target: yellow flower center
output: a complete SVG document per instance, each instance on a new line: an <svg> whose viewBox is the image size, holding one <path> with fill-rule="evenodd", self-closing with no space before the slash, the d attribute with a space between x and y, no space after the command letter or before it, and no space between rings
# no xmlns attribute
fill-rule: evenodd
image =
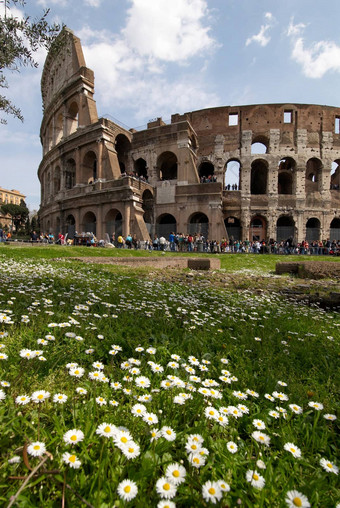
<svg viewBox="0 0 340 508"><path fill-rule="evenodd" d="M134 448L129 448L128 451L129 453L133 453L134 452Z"/></svg>
<svg viewBox="0 0 340 508"><path fill-rule="evenodd" d="M169 436L170 435L172 434L171 430L166 430L166 432Z"/></svg>
<svg viewBox="0 0 340 508"><path fill-rule="evenodd" d="M333 468L333 465L331 463L327 463L327 465L329 468Z"/></svg>
<svg viewBox="0 0 340 508"><path fill-rule="evenodd" d="M263 436L259 436L259 439L263 441L264 439L264 437Z"/></svg>
<svg viewBox="0 0 340 508"><path fill-rule="evenodd" d="M180 476L180 472L178 470L174 470L176 471L172 471L174 472L172 473L174 477L178 478Z"/></svg>
<svg viewBox="0 0 340 508"><path fill-rule="evenodd" d="M121 442L125 443L129 440L124 436L122 437L121 438Z"/></svg>
<svg viewBox="0 0 340 508"><path fill-rule="evenodd" d="M137 411L137 413L141 413L141 409L137 409L136 413Z"/></svg>
<svg viewBox="0 0 340 508"><path fill-rule="evenodd" d="M238 414L238 412L236 409L234 410L233 411L234 414Z"/></svg>
<svg viewBox="0 0 340 508"><path fill-rule="evenodd" d="M197 447L194 443L191 447L191 449L196 450L197 448Z"/></svg>
<svg viewBox="0 0 340 508"><path fill-rule="evenodd" d="M109 433L111 429L109 426L107 426L104 428L104 432Z"/></svg>
<svg viewBox="0 0 340 508"><path fill-rule="evenodd" d="M253 479L256 481L260 480L259 479L259 476L258 475L254 473L253 475Z"/></svg>
<svg viewBox="0 0 340 508"><path fill-rule="evenodd" d="M169 488L171 488L169 483L165 483L163 486L163 489L167 491L171 489Z"/></svg>
<svg viewBox="0 0 340 508"><path fill-rule="evenodd" d="M292 453L295 453L296 452L295 448L292 448L290 449Z"/></svg>
<svg viewBox="0 0 340 508"><path fill-rule="evenodd" d="M36 397L40 400L44 398L44 395L41 394Z"/></svg>
<svg viewBox="0 0 340 508"><path fill-rule="evenodd" d="M63 399L63 396L61 395L59 396L58 397L59 400Z"/></svg>
<svg viewBox="0 0 340 508"><path fill-rule="evenodd" d="M293 504L298 507L301 507L302 506L302 502L301 498L297 497L296 496L293 500Z"/></svg>
<svg viewBox="0 0 340 508"><path fill-rule="evenodd" d="M33 448L35 449L33 450L39 450L40 448L40 446L39 445L35 445Z"/></svg>
<svg viewBox="0 0 340 508"><path fill-rule="evenodd" d="M75 374L79 374L79 370L75 370L74 372Z"/></svg>
<svg viewBox="0 0 340 508"><path fill-rule="evenodd" d="M208 494L215 495L216 492L214 488L212 486L211 488L209 488L208 492L210 493Z"/></svg>
<svg viewBox="0 0 340 508"><path fill-rule="evenodd" d="M71 441L76 441L77 440L77 436L76 435L72 435L70 438Z"/></svg>
<svg viewBox="0 0 340 508"><path fill-rule="evenodd" d="M209 415L212 415L210 416L214 415L214 411L209 411Z"/></svg>
<svg viewBox="0 0 340 508"><path fill-rule="evenodd" d="M75 463L76 459L76 456L75 455L71 455L69 458L69 461L73 463Z"/></svg>
<svg viewBox="0 0 340 508"><path fill-rule="evenodd" d="M127 493L129 493L131 490L131 486L130 485L126 485L124 488L124 492Z"/></svg>
<svg viewBox="0 0 340 508"><path fill-rule="evenodd" d="M26 399L26 397L21 397L21 399L19 400L25 401Z"/></svg>
<svg viewBox="0 0 340 508"><path fill-rule="evenodd" d="M193 461L195 464L199 464L200 462L200 461L196 456L193 460Z"/></svg>

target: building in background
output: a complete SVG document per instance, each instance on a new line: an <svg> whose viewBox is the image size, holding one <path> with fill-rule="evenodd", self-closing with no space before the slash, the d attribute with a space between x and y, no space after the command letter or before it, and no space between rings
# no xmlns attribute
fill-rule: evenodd
<svg viewBox="0 0 340 508"><path fill-rule="evenodd" d="M11 204L20 205L22 201L25 201L26 196L19 191L14 189L10 190L0 187L0 225L3 227L12 227L12 219L10 215L6 215L1 212L1 205L7 204Z"/></svg>
<svg viewBox="0 0 340 508"><path fill-rule="evenodd" d="M245 106L227 106L172 115L170 124L159 118L150 121L144 130L128 129L116 121L98 117L94 97L94 73L86 67L80 41L67 29L67 45L58 56L50 54L46 59L41 82L44 113L40 133L43 150L43 157L38 172L41 188L40 222L42 231L68 234L71 238L75 232L93 232L99 239L111 234L135 235L143 241L154 235L169 237L169 232L199 234L211 240L220 240L227 236L242 240L285 240L291 237L296 241L340 238L340 108L305 104L268 104Z"/></svg>

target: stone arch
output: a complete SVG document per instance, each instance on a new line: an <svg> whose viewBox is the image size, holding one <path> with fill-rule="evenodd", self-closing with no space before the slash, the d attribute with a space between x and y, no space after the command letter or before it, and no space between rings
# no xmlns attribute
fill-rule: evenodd
<svg viewBox="0 0 340 508"><path fill-rule="evenodd" d="M267 222L266 218L260 215L256 215L251 219L250 224L250 228L249 235L250 241L261 241L266 239L267 233Z"/></svg>
<svg viewBox="0 0 340 508"><path fill-rule="evenodd" d="M340 239L340 218L335 218L331 221L330 226L330 238L333 242L333 240L339 241Z"/></svg>
<svg viewBox="0 0 340 508"><path fill-rule="evenodd" d="M89 211L84 214L82 221L82 232L88 233L92 233L96 236L96 215L91 211Z"/></svg>
<svg viewBox="0 0 340 508"><path fill-rule="evenodd" d="M317 241L320 239L320 225L321 227L320 220L317 218L313 217L313 218L308 219L306 225L306 239L308 242Z"/></svg>
<svg viewBox="0 0 340 508"><path fill-rule="evenodd" d="M67 189L71 189L75 186L76 178L76 164L74 160L75 159L69 158L66 162L64 174L65 178L64 177L65 184L65 188Z"/></svg>
<svg viewBox="0 0 340 508"><path fill-rule="evenodd" d="M340 188L340 159L338 159L332 162L331 173L330 189L333 190L339 190Z"/></svg>
<svg viewBox="0 0 340 508"><path fill-rule="evenodd" d="M214 175L214 166L211 162L207 161L203 161L199 166L198 171L200 179L204 179Z"/></svg>
<svg viewBox="0 0 340 508"><path fill-rule="evenodd" d="M54 194L58 193L61 189L61 171L59 166L56 166L55 170L54 168L53 183L53 192Z"/></svg>
<svg viewBox="0 0 340 508"><path fill-rule="evenodd" d="M156 223L156 233L158 237L162 236L168 239L171 232L175 233L176 235L177 231L177 224L176 219L173 215L169 214L162 214L157 218Z"/></svg>
<svg viewBox="0 0 340 508"><path fill-rule="evenodd" d="M306 192L314 192L320 190L321 184L322 167L322 163L320 159L316 158L312 158L307 161L306 168Z"/></svg>
<svg viewBox="0 0 340 508"><path fill-rule="evenodd" d="M134 170L138 177L141 177L145 179L146 180L148 180L148 171L147 162L142 158L138 158L134 163Z"/></svg>
<svg viewBox="0 0 340 508"><path fill-rule="evenodd" d="M176 155L173 152L167 151L161 154L158 158L157 163L157 170L160 180L173 180L177 179L178 167L178 163Z"/></svg>
<svg viewBox="0 0 340 508"><path fill-rule="evenodd" d="M63 136L63 117L62 113L60 113L56 116L55 123L55 143L57 144L62 140Z"/></svg>
<svg viewBox="0 0 340 508"><path fill-rule="evenodd" d="M190 235L201 234L207 240L209 237L209 219L206 214L205 214L201 212L196 212L191 215L188 220L188 229L187 233L192 234Z"/></svg>
<svg viewBox="0 0 340 508"><path fill-rule="evenodd" d="M69 239L73 239L75 234L76 227L75 226L75 219L73 215L71 214L69 214L66 219L65 224L66 224L66 228L67 238Z"/></svg>
<svg viewBox="0 0 340 508"><path fill-rule="evenodd" d="M79 107L76 101L73 101L69 106L67 112L66 132L67 136L73 133L77 130L78 126Z"/></svg>
<svg viewBox="0 0 340 508"><path fill-rule="evenodd" d="M257 195L262 194L267 194L268 166L267 162L261 159L257 159L251 163L251 194Z"/></svg>
<svg viewBox="0 0 340 508"><path fill-rule="evenodd" d="M115 146L117 154L119 164L120 168L122 174L127 172L128 166L128 158L131 148L131 143L129 139L123 134L118 134L116 137L115 142Z"/></svg>
<svg viewBox="0 0 340 508"><path fill-rule="evenodd" d="M122 234L122 228L123 218L121 212L117 209L112 209L107 212L107 213L105 217L105 230L111 239L111 237L114 232L115 236L116 241L118 237L118 236Z"/></svg>
<svg viewBox="0 0 340 508"><path fill-rule="evenodd" d="M279 161L278 170L278 194L293 194L294 182L295 173L296 167L296 162L293 158L289 157L285 157Z"/></svg>
<svg viewBox="0 0 340 508"><path fill-rule="evenodd" d="M256 135L258 136L254 136L252 141L251 148L251 154L264 154L268 153L269 147L269 138L263 135Z"/></svg>
<svg viewBox="0 0 340 508"><path fill-rule="evenodd" d="M89 183L87 184L94 183L97 179L97 157L95 152L91 150L85 154L83 161L82 170L82 179L83 183Z"/></svg>
<svg viewBox="0 0 340 508"><path fill-rule="evenodd" d="M228 216L224 221L228 236L229 240L233 241L236 240L242 240L242 229L241 222L239 218L232 216Z"/></svg>
<svg viewBox="0 0 340 508"><path fill-rule="evenodd" d="M285 241L291 238L293 240L295 237L295 222L292 216L287 215L283 215L278 218L276 225L276 238L278 242Z"/></svg>
<svg viewBox="0 0 340 508"><path fill-rule="evenodd" d="M224 180L225 190L241 190L241 177L240 179L241 173L241 162L237 159L230 159L225 166L225 171Z"/></svg>
<svg viewBox="0 0 340 508"><path fill-rule="evenodd" d="M144 211L143 217L144 219L145 224L146 223L149 234L151 233L152 227L154 220L154 197L151 191L147 189L143 192L142 199L142 207Z"/></svg>

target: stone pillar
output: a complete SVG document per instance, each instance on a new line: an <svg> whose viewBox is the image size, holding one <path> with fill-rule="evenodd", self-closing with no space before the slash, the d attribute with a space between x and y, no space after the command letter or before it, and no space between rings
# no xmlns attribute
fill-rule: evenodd
<svg viewBox="0 0 340 508"><path fill-rule="evenodd" d="M102 206L99 205L97 208L96 215L96 236L98 240L103 239L104 235L103 229L102 218Z"/></svg>
<svg viewBox="0 0 340 508"><path fill-rule="evenodd" d="M130 216L131 218L130 204L129 202L125 202L124 207L124 211L123 230L123 235L125 239L130 232Z"/></svg>
<svg viewBox="0 0 340 508"><path fill-rule="evenodd" d="M82 183L82 165L80 155L80 151L78 147L75 150L75 156L76 170L76 174L75 181L76 185Z"/></svg>
<svg viewBox="0 0 340 508"><path fill-rule="evenodd" d="M104 139L100 138L98 139L97 140L98 148L97 167L97 179L101 180L103 177L103 140Z"/></svg>

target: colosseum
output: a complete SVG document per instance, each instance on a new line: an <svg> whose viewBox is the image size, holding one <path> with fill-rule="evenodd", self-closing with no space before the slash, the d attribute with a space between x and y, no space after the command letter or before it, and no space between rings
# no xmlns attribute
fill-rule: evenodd
<svg viewBox="0 0 340 508"><path fill-rule="evenodd" d="M143 130L128 129L118 122L98 117L94 95L94 73L86 66L79 38L67 29L67 42L57 57L49 53L44 66L41 84L44 111L40 134L44 155L37 172L41 185L41 231L68 234L71 239L76 232L93 232L100 239L112 234L133 234L144 241L154 234L168 236L170 232L199 233L211 240L219 240L228 236L238 240L273 239L280 241L292 237L296 241L340 238L340 108L305 104L267 104L243 106L225 106L172 115L171 121L166 123L160 118L151 120Z"/></svg>

